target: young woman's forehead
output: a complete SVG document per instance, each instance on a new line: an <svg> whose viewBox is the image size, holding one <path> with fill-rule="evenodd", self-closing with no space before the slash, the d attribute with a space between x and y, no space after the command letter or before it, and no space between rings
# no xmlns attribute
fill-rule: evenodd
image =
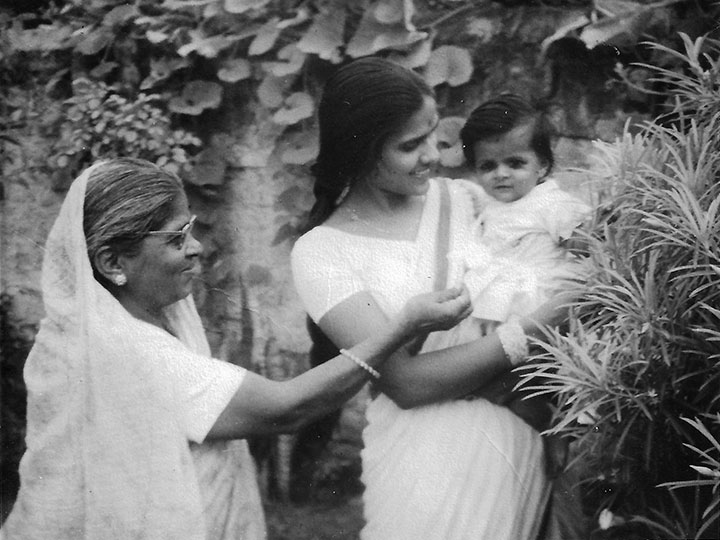
<svg viewBox="0 0 720 540"><path fill-rule="evenodd" d="M409 140L424 136L431 132L436 128L439 121L439 116L436 103L434 99L428 96L424 99L422 107L410 118L396 135L395 138L401 140Z"/></svg>

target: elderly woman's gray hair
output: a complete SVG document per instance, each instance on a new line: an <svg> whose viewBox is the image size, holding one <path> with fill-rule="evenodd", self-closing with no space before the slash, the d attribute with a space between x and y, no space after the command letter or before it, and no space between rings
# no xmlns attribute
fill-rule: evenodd
<svg viewBox="0 0 720 540"><path fill-rule="evenodd" d="M101 248L106 247L119 254L132 255L136 253L143 238L149 232L160 228L172 217L173 203L183 192L182 183L176 175L148 161L131 158L119 158L105 161L96 168L87 184L84 205L83 229L87 245L88 255L97 279L103 281L94 267L95 256Z"/></svg>

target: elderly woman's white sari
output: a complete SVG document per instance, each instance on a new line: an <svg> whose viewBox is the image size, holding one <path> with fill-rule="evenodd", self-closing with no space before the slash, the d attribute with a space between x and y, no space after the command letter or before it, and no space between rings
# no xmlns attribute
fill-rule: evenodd
<svg viewBox="0 0 720 540"><path fill-rule="evenodd" d="M542 444L539 434L509 410L483 399L454 400L404 411L382 393L370 402L366 412L368 424L363 433L362 478L365 488L363 499L366 524L360 536L364 540L534 540L539 530L550 488L544 469ZM433 290L437 270L435 246L439 224L440 181L432 181L415 241L399 241L353 235L325 226L317 227L299 239L295 246L292 259L297 289L311 317L317 321L331 308L357 292L369 291L388 316L394 316L411 296ZM467 237L474 214L472 198L473 186L460 181L450 181L451 209L451 252ZM423 350L433 350L448 346L442 333L435 333L427 340ZM451 256L448 278L450 284L460 283L462 269Z"/></svg>
<svg viewBox="0 0 720 540"><path fill-rule="evenodd" d="M24 369L28 398L27 450L20 465L21 488L12 511L1 531L5 540L147 539L152 540L260 539L265 537L264 520L253 465L244 441L200 445L211 426L240 385L245 372L241 368L209 358L209 347L191 297L166 308L167 322L174 335L134 318L93 277L82 227L85 187L96 165L73 182L47 241L42 283L46 314Z"/></svg>

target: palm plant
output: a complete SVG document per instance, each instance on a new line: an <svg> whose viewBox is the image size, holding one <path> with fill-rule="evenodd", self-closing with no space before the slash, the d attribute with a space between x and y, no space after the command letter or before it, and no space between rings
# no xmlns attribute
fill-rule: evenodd
<svg viewBox="0 0 720 540"><path fill-rule="evenodd" d="M601 164L595 217L587 232L588 277L573 305L569 333L552 332L524 382L538 393L553 394L558 405L553 431L572 440L575 460L585 483L585 503L601 519L602 538L717 538L720 527L720 218L720 42L703 37L693 42L683 34L684 52L673 51L657 44L650 45L682 62L681 69L647 66L671 97L668 110L635 134L631 125L615 143L598 143Z"/></svg>

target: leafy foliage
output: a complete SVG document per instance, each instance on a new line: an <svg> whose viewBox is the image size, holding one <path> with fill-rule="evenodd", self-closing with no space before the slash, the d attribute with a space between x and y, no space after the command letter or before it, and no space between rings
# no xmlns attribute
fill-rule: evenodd
<svg viewBox="0 0 720 540"><path fill-rule="evenodd" d="M65 101L65 118L55 147L57 167L64 169L71 163L84 163L102 158L133 156L149 160L177 173L189 162L186 148L200 147L202 141L182 129L171 130L170 120L164 111L153 105L161 96L140 93L132 102L112 91L105 83L82 79L75 79L73 96Z"/></svg>
<svg viewBox="0 0 720 540"><path fill-rule="evenodd" d="M613 143L598 143L603 167L596 217L588 232L590 274L574 307L569 336L554 332L536 367L547 378L544 383L535 383L530 373L525 380L538 392L556 395L559 405L554 431L575 441L589 487L590 499L604 527L615 526L621 539L633 532L643 538L700 538L719 528L718 497L719 427L720 389L720 152L720 42L703 38L693 41L683 35L685 51L671 53L686 65L681 72L646 65L669 90L671 110L633 136L628 125L622 138ZM698 466L698 456L706 460Z"/></svg>
<svg viewBox="0 0 720 540"><path fill-rule="evenodd" d="M468 28L481 26L489 36L494 33L490 20L481 16L484 8L469 0L426 1L422 0L137 0L131 3L120 0L70 0L61 7L52 6L38 17L0 17L6 33L0 44L0 69L18 80L28 76L26 60L51 57L57 67L47 84L49 89L73 92L72 81L81 78L107 83L109 88L131 102L145 94L167 96L167 113L186 119L222 107L232 85L244 85L252 90L273 121L284 127L305 129L314 112L325 64L336 64L352 58L379 53L422 73L430 84L439 88L461 86L470 81L474 70L471 50L446 42L438 30L441 25L475 10L479 15L471 18ZM584 40L591 46L599 39L610 40L621 34L632 43L644 31L668 17L666 8L675 2L648 5L640 0L623 2L622 14L617 14L617 2L596 1L591 16L569 22L544 44L572 34L583 40L583 33L595 31L596 38ZM315 154L304 151L304 159L311 160ZM628 17L636 22L628 27Z"/></svg>
<svg viewBox="0 0 720 540"><path fill-rule="evenodd" d="M455 109L448 114L458 115L465 100L456 90L472 83L478 55L472 40L484 43L500 33L501 17L490 18L495 6L465 0L155 0L72 0L15 18L0 11L0 78L14 86L44 79L45 90L66 100L78 113L88 85L74 82L86 79L107 92L101 100L104 134L96 130L93 114L56 119L61 133L73 133L73 139L58 147L53 164L63 166L58 173L60 187L99 152L125 152L183 168L195 143L176 127L192 128L207 143L234 101L254 103L254 123L271 123L276 133L257 148L245 143L240 160L232 146L213 154L219 162L212 168L219 169L228 166L263 167L277 146L279 158L288 166L308 165L317 155L313 118L322 84L330 66L361 56L381 55L421 73L438 93L442 115L447 96L455 96ZM674 0L651 4L646 0L616 1L558 0L572 7L587 5L587 10L570 10L569 20L543 43L545 49L558 40L570 37L591 47L600 41L620 46L636 43L639 36L670 21ZM465 162L457 144L459 123L451 120L443 124L444 137L451 142L440 155L441 166L454 168ZM158 148L155 127L144 130L128 116L139 110L157 119L170 138ZM464 20L469 41L454 44L454 35L442 31ZM283 224L282 238L292 238L297 232L294 221ZM619 75L629 80L638 73L619 70ZM149 147L142 145L149 134Z"/></svg>

